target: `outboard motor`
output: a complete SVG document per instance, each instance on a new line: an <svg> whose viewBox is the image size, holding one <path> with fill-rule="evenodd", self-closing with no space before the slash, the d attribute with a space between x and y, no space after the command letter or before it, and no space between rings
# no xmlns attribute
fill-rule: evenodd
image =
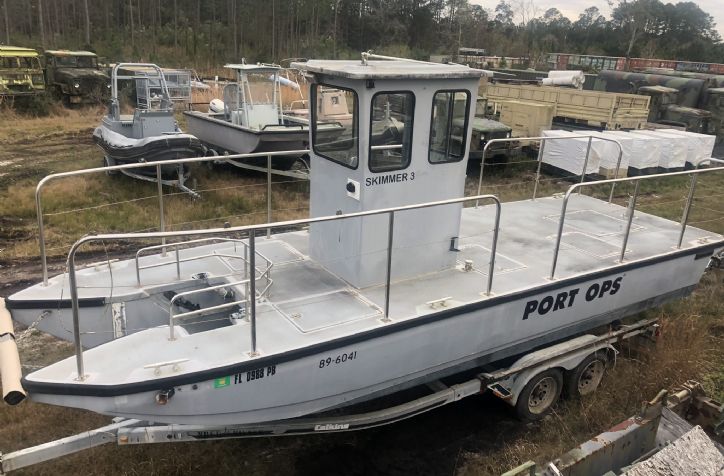
<svg viewBox="0 0 724 476"><path fill-rule="evenodd" d="M224 113L225 102L219 99L212 99L209 104L209 112L212 113Z"/></svg>

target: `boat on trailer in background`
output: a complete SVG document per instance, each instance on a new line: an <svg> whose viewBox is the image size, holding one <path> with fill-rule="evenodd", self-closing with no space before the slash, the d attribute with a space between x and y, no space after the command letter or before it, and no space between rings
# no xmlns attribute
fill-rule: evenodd
<svg viewBox="0 0 724 476"><path fill-rule="evenodd" d="M236 81L226 85L223 91L223 101L211 100L209 112L193 111L184 111L189 131L203 142L213 155L302 150L307 149L309 144L309 121L298 114L286 114L282 106L281 81L280 73L282 69L279 65L241 63L224 65L228 69L233 70L236 76ZM317 132L322 137L339 136L346 128L337 121L326 121L318 125ZM301 154L292 154L288 157L273 157L274 168L283 170L292 168ZM225 161L234 165L245 164L266 166L266 159L231 160Z"/></svg>
<svg viewBox="0 0 724 476"><path fill-rule="evenodd" d="M93 132L94 141L104 152L104 166L131 164L203 156L204 152L202 144L195 136L184 133L180 130L174 116L174 105L167 86L163 71L157 65L137 63L121 63L114 66L111 76L111 97L108 112L103 118L101 124ZM144 180L160 180L167 185L173 185L190 192L184 185L189 172L185 165L167 165L161 167L161 178L157 177L157 167L152 167L121 171L127 175ZM125 109L133 107L133 114L124 114Z"/></svg>
<svg viewBox="0 0 724 476"><path fill-rule="evenodd" d="M13 319L75 342L76 355L25 375L21 384L33 401L84 409L128 419L175 425L226 426L285 420L342 407L520 355L572 339L590 351L601 341L586 336L591 330L693 291L713 256L724 250L724 236L681 223L635 210L635 199L626 207L575 192L588 187L650 180L723 171L718 168L574 184L562 198L557 196L502 203L493 195L464 197L465 175L480 71L463 66L373 59L365 53L361 61L310 61L296 66L314 77L311 104L324 87L345 91L355 117L339 136L318 134L327 124L311 116L310 218L250 226L190 231L88 235L76 242L68 253L69 273L20 291L6 300ZM561 392L565 370L596 373L589 359L546 367L531 389L506 373L497 392L519 392L529 414L541 416ZM139 249L134 259L76 268L75 253L90 242L166 239L163 244Z"/></svg>

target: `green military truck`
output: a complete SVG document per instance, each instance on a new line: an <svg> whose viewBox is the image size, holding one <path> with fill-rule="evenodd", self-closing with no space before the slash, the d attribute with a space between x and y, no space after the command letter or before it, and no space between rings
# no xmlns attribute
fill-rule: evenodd
<svg viewBox="0 0 724 476"><path fill-rule="evenodd" d="M45 85L42 67L40 63L38 52L34 49L10 46L0 45L0 98L22 96L29 96L41 94L45 91Z"/></svg>
<svg viewBox="0 0 724 476"><path fill-rule="evenodd" d="M96 54L88 51L48 50L44 52L45 62L45 77L48 90L67 105L76 104L100 104L110 97L110 79L107 73L101 70L98 64L98 58Z"/></svg>
<svg viewBox="0 0 724 476"><path fill-rule="evenodd" d="M487 100L482 97L477 97L475 116L473 120L469 154L469 161L479 161L483 159L483 150L488 141L495 139L511 138L512 128L502 123L487 117ZM507 162L508 158L518 149L520 144L516 141L492 143L485 157L487 162L502 163ZM458 120L456 125L462 130L464 127L464 120Z"/></svg>
<svg viewBox="0 0 724 476"><path fill-rule="evenodd" d="M724 108L722 108L722 91L724 87L724 75L691 74L681 78L680 72L661 74L638 73L615 71L600 71L593 89L603 91L622 92L646 95L651 97L651 113L648 121L667 124L687 126L687 130L715 135L721 140L724 136Z"/></svg>

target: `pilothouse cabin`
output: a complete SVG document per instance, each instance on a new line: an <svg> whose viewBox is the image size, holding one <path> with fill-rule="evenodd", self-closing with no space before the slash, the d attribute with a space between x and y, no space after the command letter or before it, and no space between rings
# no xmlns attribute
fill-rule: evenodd
<svg viewBox="0 0 724 476"><path fill-rule="evenodd" d="M319 136L316 131L327 124L314 107L312 113L311 143L310 212L312 217L359 212L462 197L464 193L466 166L472 120L475 112L474 104L482 71L463 66L400 61L312 61L292 65L312 75L310 103L317 104L317 96L329 88L344 91L352 120L338 136ZM312 224L310 228L310 257L357 288L384 283L389 236L379 232L389 227L387 214L354 219ZM460 233L460 203L395 213L391 271L393 281L455 267L457 239Z"/></svg>

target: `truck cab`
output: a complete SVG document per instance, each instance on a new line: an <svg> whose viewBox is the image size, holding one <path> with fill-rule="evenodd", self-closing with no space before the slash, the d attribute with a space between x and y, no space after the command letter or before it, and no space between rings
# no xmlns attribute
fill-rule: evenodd
<svg viewBox="0 0 724 476"><path fill-rule="evenodd" d="M716 135L718 141L724 140L724 88L712 88L708 90L709 94L706 109L711 113L712 117L709 124L709 134Z"/></svg>
<svg viewBox="0 0 724 476"><path fill-rule="evenodd" d="M65 104L88 104L105 102L110 97L110 77L99 68L97 55L91 52L85 51L47 50L44 55L45 61L45 76L48 87L58 99L62 99Z"/></svg>
<svg viewBox="0 0 724 476"><path fill-rule="evenodd" d="M475 109L475 116L472 121L472 127L469 160L474 161L482 160L484 147L490 140L508 138L512 137L512 128L505 124L487 116L487 100L483 97L478 96ZM486 162L491 159L493 162L505 163L514 150L519 147L519 143L513 142L492 143L487 153ZM463 123L459 121L456 125L462 127Z"/></svg>
<svg viewBox="0 0 724 476"><path fill-rule="evenodd" d="M658 85L638 87L638 93L644 95L651 97L649 116L649 122L659 123L674 126L685 127L687 131L702 133L706 133L709 128L709 123L712 113L705 110L677 105L679 90L670 87Z"/></svg>
<svg viewBox="0 0 724 476"><path fill-rule="evenodd" d="M39 56L37 51L33 49L0 45L0 96L10 97L28 95L34 95L42 93L45 89L45 85L42 68L39 60Z"/></svg>

